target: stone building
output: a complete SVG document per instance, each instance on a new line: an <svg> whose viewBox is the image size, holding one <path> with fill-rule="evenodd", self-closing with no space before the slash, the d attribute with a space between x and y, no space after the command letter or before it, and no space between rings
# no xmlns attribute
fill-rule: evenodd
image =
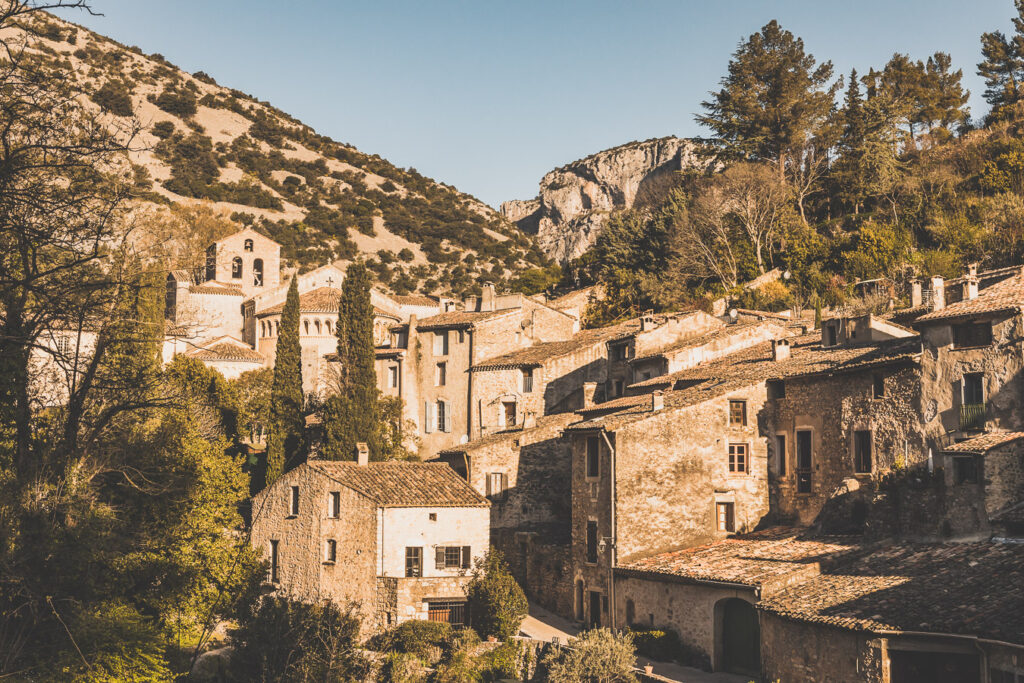
<svg viewBox="0 0 1024 683"><path fill-rule="evenodd" d="M307 601L328 599L342 604L353 602L362 614L364 630L371 631L414 618L465 624L465 591L473 561L487 552L489 539L489 503L445 464L412 462L367 462L365 449L356 462L310 461L290 470L254 498L251 543L269 559L268 584L276 593Z"/></svg>
<svg viewBox="0 0 1024 683"><path fill-rule="evenodd" d="M547 416L528 417L525 423L440 452L437 459L448 464L491 502L491 545L503 552L513 574L531 600L557 613L572 614L572 579L569 555L571 508L568 483L572 477L568 442L561 438L561 430L578 417L569 412Z"/></svg>
<svg viewBox="0 0 1024 683"><path fill-rule="evenodd" d="M266 357L247 344L231 336L224 336L188 351L184 354L200 361L219 372L227 379L235 379L245 372L260 369L266 365Z"/></svg>
<svg viewBox="0 0 1024 683"><path fill-rule="evenodd" d="M490 404L491 398L480 396L475 387L473 368L484 360L539 343L569 340L578 329L578 320L520 294L496 296L492 286L485 286L483 296L466 298L460 311L449 303L450 310L424 319L413 318L406 324L393 327L390 347L377 354L378 386L384 394L402 398L407 418L416 426L421 456L428 456L481 435L480 425L503 420L504 425L511 426L523 420L523 410L516 402L496 407Z"/></svg>

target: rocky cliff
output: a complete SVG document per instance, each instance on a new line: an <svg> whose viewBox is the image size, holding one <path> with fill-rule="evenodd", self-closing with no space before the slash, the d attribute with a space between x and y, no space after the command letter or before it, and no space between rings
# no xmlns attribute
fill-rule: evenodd
<svg viewBox="0 0 1024 683"><path fill-rule="evenodd" d="M673 136L639 142L633 142L600 152L550 172L542 178L538 198L531 200L511 200L500 205L502 214L525 231L536 234L540 246L547 255L561 262L565 262L581 255L593 244L611 213L616 210L631 208L642 199L647 191L665 181L674 171L706 168L707 160L696 153L702 148L698 142Z"/></svg>

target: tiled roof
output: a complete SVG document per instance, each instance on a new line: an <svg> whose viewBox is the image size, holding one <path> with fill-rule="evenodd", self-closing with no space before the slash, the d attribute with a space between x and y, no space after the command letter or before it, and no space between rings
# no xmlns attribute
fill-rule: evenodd
<svg viewBox="0 0 1024 683"><path fill-rule="evenodd" d="M583 348L606 342L622 333L623 329L622 324L609 327L590 329L581 331L568 340L552 342L542 342L526 348L517 350L482 362L474 366L473 371L499 369L513 367L535 367L543 365L546 361L564 356Z"/></svg>
<svg viewBox="0 0 1024 683"><path fill-rule="evenodd" d="M609 339L609 341L617 341L630 338L641 332L642 322L642 318L638 317L617 324L616 327L620 327L620 332L615 336ZM657 314L650 316L653 320L655 324L655 329L665 324L671 319L677 319L695 315L702 312L695 310L687 310L678 312Z"/></svg>
<svg viewBox="0 0 1024 683"><path fill-rule="evenodd" d="M244 361L262 364L266 360L263 354L249 347L229 342L222 342L213 344L191 351L187 355L202 361Z"/></svg>
<svg viewBox="0 0 1024 683"><path fill-rule="evenodd" d="M906 543L886 547L822 573L817 577L763 599L758 607L768 612L792 619L825 624L851 630L903 630L971 635L1024 644L1024 544L987 542L971 543L916 544Z"/></svg>
<svg viewBox="0 0 1024 683"><path fill-rule="evenodd" d="M945 449L945 452L955 453L976 454L983 454L993 449L1003 445L1020 439L1024 439L1024 432L994 432L984 434L953 444Z"/></svg>
<svg viewBox="0 0 1024 683"><path fill-rule="evenodd" d="M175 280L181 282L191 282L191 277L188 271L183 269L170 270L169 275Z"/></svg>
<svg viewBox="0 0 1024 683"><path fill-rule="evenodd" d="M243 296L242 286L234 283L226 283L214 281L209 281L204 283L190 286L189 293L206 294L213 294L237 296Z"/></svg>
<svg viewBox="0 0 1024 683"><path fill-rule="evenodd" d="M401 461L372 462L363 467L351 461L322 461L315 460L307 462L309 466L336 481L373 499L378 504L385 507L480 507L489 505L488 501L478 493L447 464Z"/></svg>
<svg viewBox="0 0 1024 683"><path fill-rule="evenodd" d="M323 286L299 295L299 305L301 313L338 313L341 295L341 290L336 288ZM282 313L286 302L282 302L257 312L257 317ZM397 321L401 320L399 316L387 312L374 306L374 316L385 317Z"/></svg>
<svg viewBox="0 0 1024 683"><path fill-rule="evenodd" d="M626 564L621 567L631 572L673 576L694 581L721 581L757 587L795 572L814 567L816 563L831 562L857 549L856 539L842 537L811 537L804 529L778 527L734 537L706 545L653 555Z"/></svg>
<svg viewBox="0 0 1024 683"><path fill-rule="evenodd" d="M558 430L579 418L574 413L558 413L550 415L538 416L536 420L536 427L527 430L521 424L515 427L492 433L458 446L449 447L438 452L438 455L457 453L469 453L479 448L489 446L502 441L514 439L530 438L531 433L541 434L547 431Z"/></svg>
<svg viewBox="0 0 1024 683"><path fill-rule="evenodd" d="M435 307L439 305L438 299L423 295L406 295L388 294L386 296L400 305L413 306Z"/></svg>
<svg viewBox="0 0 1024 683"><path fill-rule="evenodd" d="M1019 274L1001 281L981 291L976 298L963 300L950 304L939 310L922 316L914 322L923 323L954 318L1019 310L1020 307L1024 307L1024 274Z"/></svg>
<svg viewBox="0 0 1024 683"><path fill-rule="evenodd" d="M725 326L697 336L683 339L675 342L665 347L634 358L633 362L660 356L664 356L685 348L693 348L705 345L743 333L764 325L774 325L774 321L770 323L759 321L750 320Z"/></svg>
<svg viewBox="0 0 1024 683"><path fill-rule="evenodd" d="M687 408L757 384L759 380L744 378L725 378L718 380L709 380L685 389L664 392L663 397L664 407L655 413L652 409L652 399L650 394L624 397L596 405L584 414L584 419L567 427L566 431L584 431L602 428L611 431L631 423L669 410ZM622 407L615 412L588 417L604 407Z"/></svg>
<svg viewBox="0 0 1024 683"><path fill-rule="evenodd" d="M421 319L416 324L417 330L426 331L448 328L468 328L476 323L507 314L517 309L505 309L500 311L477 312L463 311L452 311Z"/></svg>

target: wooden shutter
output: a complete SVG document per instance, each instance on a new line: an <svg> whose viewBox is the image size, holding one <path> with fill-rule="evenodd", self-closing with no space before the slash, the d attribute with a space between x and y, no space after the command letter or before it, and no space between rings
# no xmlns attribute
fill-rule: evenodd
<svg viewBox="0 0 1024 683"><path fill-rule="evenodd" d="M452 431L452 415L451 404L445 401L444 420L444 432L449 433Z"/></svg>
<svg viewBox="0 0 1024 683"><path fill-rule="evenodd" d="M493 480L492 474L488 473L485 478L486 482L486 496L491 496L495 493L492 486L492 478Z"/></svg>
<svg viewBox="0 0 1024 683"><path fill-rule="evenodd" d="M502 494L508 490L508 475L505 473L501 473L501 482Z"/></svg>
<svg viewBox="0 0 1024 683"><path fill-rule="evenodd" d="M463 569L469 569L471 566L471 546L463 546L461 556L462 554L461 560L462 560L461 564Z"/></svg>
<svg viewBox="0 0 1024 683"><path fill-rule="evenodd" d="M432 433L434 424L434 405L429 401L425 401L424 406L424 433Z"/></svg>
<svg viewBox="0 0 1024 683"><path fill-rule="evenodd" d="M445 569L445 548L442 546L437 546L435 550L435 564L437 570Z"/></svg>

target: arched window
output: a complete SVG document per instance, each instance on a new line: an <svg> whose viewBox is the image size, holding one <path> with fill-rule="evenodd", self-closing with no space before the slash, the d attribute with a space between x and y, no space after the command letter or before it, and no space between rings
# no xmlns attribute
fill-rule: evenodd
<svg viewBox="0 0 1024 683"><path fill-rule="evenodd" d="M242 258L237 256L232 259L232 268L231 275L233 279L241 279L242 275L243 265Z"/></svg>
<svg viewBox="0 0 1024 683"><path fill-rule="evenodd" d="M277 336L279 331L279 325L278 321L275 321L271 324L273 325L273 329L272 336Z"/></svg>
<svg viewBox="0 0 1024 683"><path fill-rule="evenodd" d="M310 331L310 326L309 321L308 319L303 321L305 334L308 335Z"/></svg>
<svg viewBox="0 0 1024 683"><path fill-rule="evenodd" d="M258 258L253 261L253 285L257 287L263 287L263 260Z"/></svg>
<svg viewBox="0 0 1024 683"><path fill-rule="evenodd" d="M330 320L325 320L325 331L328 335L332 333L332 321Z"/></svg>
<svg viewBox="0 0 1024 683"><path fill-rule="evenodd" d="M316 319L314 325L315 323L316 334L319 335L321 334L321 323L319 319Z"/></svg>
<svg viewBox="0 0 1024 683"><path fill-rule="evenodd" d="M248 252L252 252L253 250L253 240L251 239L246 239L244 242L244 251Z"/></svg>
<svg viewBox="0 0 1024 683"><path fill-rule="evenodd" d="M261 337L266 337L267 335L266 322L264 321L260 323L261 327Z"/></svg>

